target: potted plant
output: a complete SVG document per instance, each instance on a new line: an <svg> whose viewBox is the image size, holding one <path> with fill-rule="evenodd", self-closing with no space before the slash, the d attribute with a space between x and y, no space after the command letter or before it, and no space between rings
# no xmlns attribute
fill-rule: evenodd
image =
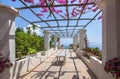
<svg viewBox="0 0 120 79"><path fill-rule="evenodd" d="M120 59L118 58L114 58L112 59L107 61L105 64L104 68L107 73L111 73L113 77L117 78L116 79L120 78Z"/></svg>
<svg viewBox="0 0 120 79"><path fill-rule="evenodd" d="M13 64L11 63L9 59L3 56L1 52L0 54L0 73L1 73L6 69L4 68L8 68L12 67Z"/></svg>

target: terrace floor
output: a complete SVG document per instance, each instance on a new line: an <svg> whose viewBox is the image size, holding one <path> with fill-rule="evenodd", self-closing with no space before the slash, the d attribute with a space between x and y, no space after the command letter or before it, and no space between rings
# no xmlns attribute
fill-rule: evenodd
<svg viewBox="0 0 120 79"><path fill-rule="evenodd" d="M71 50L67 49L62 49L60 50L59 50L54 54L49 57L50 58L45 59L43 63L42 63L34 69L27 74L24 75L19 78L20 79L97 79L94 74L90 71L80 58L76 56L76 53ZM57 53L59 53L60 52L66 52L67 56L66 54L66 63L64 64L63 65L61 61L59 64L56 64L56 62L52 62L57 58L55 57Z"/></svg>

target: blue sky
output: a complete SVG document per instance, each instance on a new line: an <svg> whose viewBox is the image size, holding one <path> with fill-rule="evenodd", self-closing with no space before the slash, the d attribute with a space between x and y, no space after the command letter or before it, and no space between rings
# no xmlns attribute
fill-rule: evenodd
<svg viewBox="0 0 120 79"><path fill-rule="evenodd" d="M87 35L90 45L95 45L100 47L102 43L102 21L101 20L97 20L97 17L96 20L95 20L88 25L85 29L87 29ZM15 7L17 7L24 6L22 4L18 2L18 0L16 0L17 2L16 3L11 1L12 0L7 1L9 0L0 0L0 3ZM16 19L16 26L19 27L23 28L29 25L30 24L26 22L18 17ZM20 15L21 14L25 17L26 17L31 20L33 20L33 19L37 21L39 19L34 16L28 13L30 11L28 10L25 11L20 11ZM61 44L66 45L68 45L72 43L73 41L73 39L71 38L61 38ZM90 17L95 15L96 14L92 12L91 13L81 16L83 17ZM79 23L82 22L80 23L84 24L88 21L84 22L86 21L79 21ZM40 26L45 25L43 26L47 26L43 23L41 24L40 25ZM39 12L38 8L37 10L34 11ZM70 22L73 24L74 26L74 22ZM54 25L56 25L55 23Z"/></svg>

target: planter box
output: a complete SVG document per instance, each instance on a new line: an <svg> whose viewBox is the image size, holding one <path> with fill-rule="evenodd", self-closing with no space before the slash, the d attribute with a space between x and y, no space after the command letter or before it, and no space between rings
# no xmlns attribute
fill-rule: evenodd
<svg viewBox="0 0 120 79"><path fill-rule="evenodd" d="M91 56L95 56L95 55L88 52L87 51L87 55L90 57Z"/></svg>
<svg viewBox="0 0 120 79"><path fill-rule="evenodd" d="M81 54L84 56L88 55L87 54L87 52L82 50L80 50Z"/></svg>
<svg viewBox="0 0 120 79"><path fill-rule="evenodd" d="M97 56L89 52L87 52L87 56L89 57L93 56L100 60L99 56Z"/></svg>

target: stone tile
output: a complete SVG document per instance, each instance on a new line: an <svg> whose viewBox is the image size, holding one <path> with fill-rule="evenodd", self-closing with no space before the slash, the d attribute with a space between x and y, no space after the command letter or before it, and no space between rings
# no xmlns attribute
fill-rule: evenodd
<svg viewBox="0 0 120 79"><path fill-rule="evenodd" d="M82 61L82 60L77 57L75 53L76 52L71 51L66 49L67 50L63 49L65 50L58 50L58 52L57 52L46 59L45 59L43 63L41 64L31 72L23 77L22 79L96 79L92 73ZM61 65L62 62L61 61L59 65L55 65L55 63L56 62L52 63L55 57L56 53L60 53L61 52L66 52L67 54L66 62L65 65Z"/></svg>

